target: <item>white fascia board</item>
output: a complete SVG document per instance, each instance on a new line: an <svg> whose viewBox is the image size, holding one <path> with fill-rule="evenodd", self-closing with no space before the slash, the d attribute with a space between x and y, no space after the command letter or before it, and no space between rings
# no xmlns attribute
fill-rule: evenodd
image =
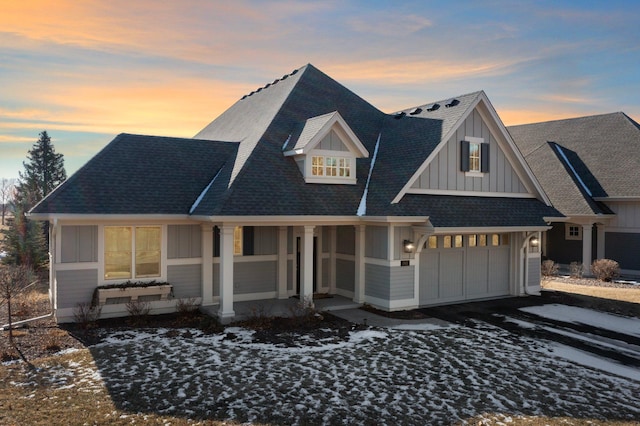
<svg viewBox="0 0 640 426"><path fill-rule="evenodd" d="M391 204L395 204L399 202L420 176L426 169L431 162L446 145L449 140L457 131L460 126L468 117L480 101L480 97L478 97L459 118L458 120L448 133L442 137L440 142L436 147L411 177L392 201Z"/></svg>
<svg viewBox="0 0 640 426"><path fill-rule="evenodd" d="M592 224L598 222L605 221L609 221L617 216L616 215L595 214L591 215L569 215L565 217L557 218L548 218L553 222L565 222L577 224ZM547 220L546 216L544 219Z"/></svg>
<svg viewBox="0 0 640 426"><path fill-rule="evenodd" d="M429 221L429 216L365 216L361 218L363 222L382 223L380 222L389 223L396 223L400 224L413 223L425 223Z"/></svg>
<svg viewBox="0 0 640 426"><path fill-rule="evenodd" d="M507 233L512 232L535 231L545 231L551 229L551 226L520 226L516 227L434 227L434 234L453 234L494 233Z"/></svg>
<svg viewBox="0 0 640 426"><path fill-rule="evenodd" d="M330 119L325 123L323 125L303 148L293 151L289 151L285 152L285 156L308 154L330 131L336 124L346 135L346 141L343 141L352 152L358 157L369 158L369 152L351 129L339 113L340 112L335 111Z"/></svg>
<svg viewBox="0 0 640 426"><path fill-rule="evenodd" d="M35 213L30 213L26 215L31 219L38 220L80 221L86 222L109 221L120 221L124 222L141 221L162 221L162 222L179 220L180 221L193 221L191 216L184 214L176 215L178 214L114 214L73 214Z"/></svg>
<svg viewBox="0 0 640 426"><path fill-rule="evenodd" d="M405 192L411 194L436 195L465 196L481 197L500 198L525 198L529 199L536 198L535 194L527 193L513 193L468 191L443 190L433 189L425 189L413 188Z"/></svg>
<svg viewBox="0 0 640 426"><path fill-rule="evenodd" d="M375 223L385 222L386 223L423 223L429 220L429 216L366 216L362 217L358 216L319 216L314 215L300 216L283 216L190 216L190 219L201 222L222 223L230 225L243 226L292 225L296 226L307 225L347 225L364 224L368 222Z"/></svg>
<svg viewBox="0 0 640 426"><path fill-rule="evenodd" d="M492 120L488 120L484 113L484 109L480 108L478 110L482 118L491 129L493 123L496 125L499 132L505 139L511 149L510 151L514 156L520 167L514 167L517 175L525 184L528 190L532 192L533 188L528 187L527 182L530 182L534 185L535 191L540 196L547 206L551 206L550 200L547 196L542 187L534 175L514 141L484 91L482 91L478 103L482 100ZM520 173L520 169L524 171L528 179L523 179ZM507 156L507 151L503 149Z"/></svg>

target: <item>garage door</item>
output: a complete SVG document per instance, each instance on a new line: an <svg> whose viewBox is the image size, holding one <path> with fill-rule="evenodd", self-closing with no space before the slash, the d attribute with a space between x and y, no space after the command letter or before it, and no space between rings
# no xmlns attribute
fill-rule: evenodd
<svg viewBox="0 0 640 426"><path fill-rule="evenodd" d="M420 267L419 271L420 287L420 305L432 305L487 298L497 297L509 295L510 255L509 234L473 234L469 235L447 235L431 236L420 254Z"/></svg>

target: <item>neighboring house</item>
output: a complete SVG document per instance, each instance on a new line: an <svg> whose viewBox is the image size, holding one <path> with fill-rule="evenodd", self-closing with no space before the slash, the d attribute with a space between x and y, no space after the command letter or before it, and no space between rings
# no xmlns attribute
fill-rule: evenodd
<svg viewBox="0 0 640 426"><path fill-rule="evenodd" d="M243 97L191 139L121 134L32 210L31 217L51 222L51 285L57 321L71 321L76 304L89 301L96 286L132 280L157 280L172 283L175 299L195 297L205 306L216 305L223 321L235 317L234 302L299 296L310 304L315 293L335 294L389 311L432 305L524 294L540 290L540 256L538 242L550 219L558 216L483 91L477 92L387 115L309 64L260 88ZM127 315L123 304L103 309L103 315ZM170 301L153 303L156 313L172 309Z"/></svg>
<svg viewBox="0 0 640 426"><path fill-rule="evenodd" d="M622 112L509 127L508 129L552 203L566 218L554 223L543 239L543 254L558 263L566 265L572 262L581 262L585 267L585 272L589 273L589 266L594 259L607 258L618 261L623 274L640 276L640 125Z"/></svg>

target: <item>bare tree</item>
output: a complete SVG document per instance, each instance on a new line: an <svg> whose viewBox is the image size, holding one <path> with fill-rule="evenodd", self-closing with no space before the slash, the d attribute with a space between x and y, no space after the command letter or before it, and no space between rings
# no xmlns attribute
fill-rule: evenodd
<svg viewBox="0 0 640 426"><path fill-rule="evenodd" d="M4 178L0 178L0 204L2 212L2 219L1 224L5 226L5 218L9 205L13 201L15 194L15 178L6 178L2 177Z"/></svg>
<svg viewBox="0 0 640 426"><path fill-rule="evenodd" d="M12 299L14 299L26 291L34 283L30 284L29 282L32 275L30 269L22 265L0 265L0 306L6 303L7 307L9 336L9 341L11 345L15 347L13 338L12 309Z"/></svg>

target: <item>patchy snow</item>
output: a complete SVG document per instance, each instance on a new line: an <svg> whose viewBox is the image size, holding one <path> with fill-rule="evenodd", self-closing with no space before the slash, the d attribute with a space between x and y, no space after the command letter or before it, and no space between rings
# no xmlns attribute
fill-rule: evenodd
<svg viewBox="0 0 640 426"><path fill-rule="evenodd" d="M607 330L629 335L640 336L640 319L634 318L624 317L583 308L564 305L551 304L520 308L521 311L533 314L542 317L555 320L577 324L589 325Z"/></svg>
<svg viewBox="0 0 640 426"><path fill-rule="evenodd" d="M398 330L428 331L439 330L447 328L456 327L456 326L450 324L446 325L431 323L407 323L391 327L391 329Z"/></svg>
<svg viewBox="0 0 640 426"><path fill-rule="evenodd" d="M197 198L193 205L191 207L188 214L192 214L196 209L208 191L219 175L222 169L223 168L221 168Z"/></svg>

